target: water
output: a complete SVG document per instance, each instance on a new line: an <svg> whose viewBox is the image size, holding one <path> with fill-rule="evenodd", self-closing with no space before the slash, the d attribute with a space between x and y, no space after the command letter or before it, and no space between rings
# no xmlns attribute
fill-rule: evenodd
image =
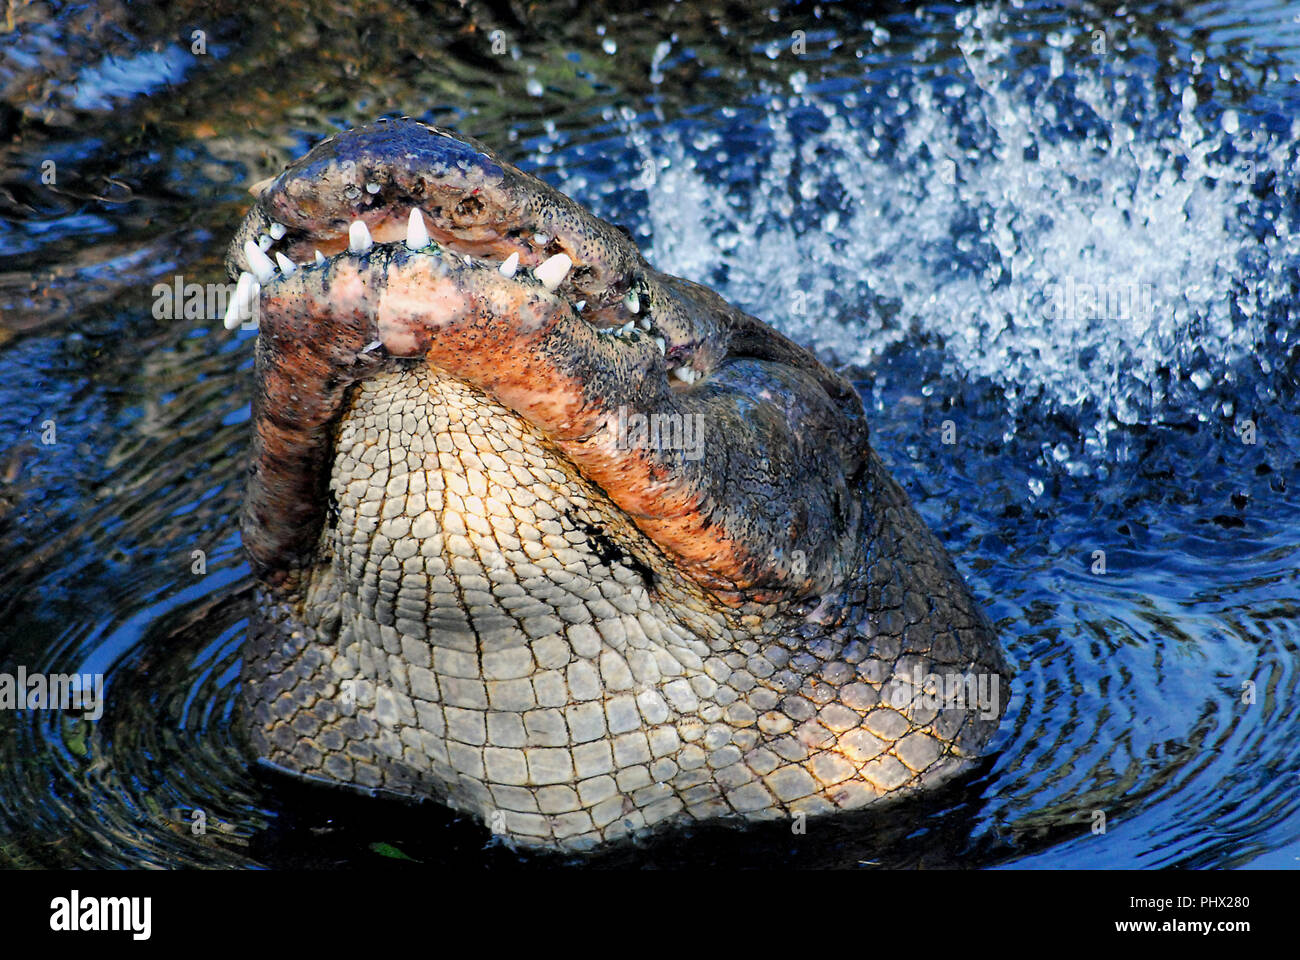
<svg viewBox="0 0 1300 960"><path fill-rule="evenodd" d="M1300 628L1296 303L1300 6L1260 2L1185 4L1182 21L1163 21L1143 3L1091 14L1041 4L888 10L869 20L831 5L799 14L711 17L697 7L626 18L593 9L561 23L474 23L456 4L417 15L379 4L345 30L294 3L210 20L195 7L63 10L47 23L25 22L0 56L1 125L24 134L4 155L0 231L0 461L0 670L104 672L107 706L97 723L48 712L0 712L0 861L19 865L538 866L493 842L484 828L430 804L414 808L286 782L248 768L230 725L250 581L236 531L251 382L251 341L226 337L216 315L155 316L153 283L220 281L223 247L247 202L242 186L273 172L328 131L385 114L417 114L475 134L636 234L656 265L707 283L841 365L858 382L872 418L873 441L984 599L1019 672L994 755L966 780L907 807L814 822L803 838L779 824L744 832L714 825L604 855L599 863L921 866L1296 866L1300 861L1300 756L1295 748Z"/></svg>

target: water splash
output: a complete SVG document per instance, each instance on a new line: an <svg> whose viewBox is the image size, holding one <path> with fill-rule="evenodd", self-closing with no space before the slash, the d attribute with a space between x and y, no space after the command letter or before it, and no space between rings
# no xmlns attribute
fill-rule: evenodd
<svg viewBox="0 0 1300 960"><path fill-rule="evenodd" d="M1097 452L1117 425L1240 414L1231 398L1240 380L1269 379L1270 359L1286 349L1300 240L1295 227L1290 176L1300 132L1295 125L1281 130L1201 96L1223 78L1196 61L1166 80L1152 80L1150 66L1113 50L1099 58L1084 28L1064 26L1041 52L1002 39L1011 28L998 7L957 13L960 55L934 71L903 71L846 93L839 82L814 92L802 72L754 106L722 111L710 127L696 121L656 127L625 123L625 134L643 174L632 181L644 190L644 210L615 214L636 221L657 266L717 287L735 302L841 362L868 364L895 343L941 344L952 373L1001 385L1013 418L1047 407L1074 418ZM627 200L607 196L594 202L607 208ZM561 184L582 194L582 183Z"/></svg>

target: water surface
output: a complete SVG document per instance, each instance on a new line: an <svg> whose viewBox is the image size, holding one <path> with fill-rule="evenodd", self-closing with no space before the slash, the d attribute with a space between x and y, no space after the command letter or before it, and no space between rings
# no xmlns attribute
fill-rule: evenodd
<svg viewBox="0 0 1300 960"><path fill-rule="evenodd" d="M381 116L415 115L473 134L634 233L657 266L708 284L839 364L861 386L878 448L987 604L1019 676L991 759L964 781L904 807L812 822L805 837L778 823L743 832L715 825L603 855L605 865L1035 866L1296 866L1300 861L1300 753L1295 746L1300 683L1300 446L1295 309L1300 246L1295 164L1300 135L1300 7L1258 0L1246 3L953 6L745 10L702 3L621 15L594 6L522 19L507 5L205 5L20 7L0 47L0 437L0 670L104 673L108 703L98 722L49 711L0 711L0 863L24 866L550 866L549 857L516 857L477 824L433 804L413 807L293 784L249 768L231 725L251 580L236 530L251 383L251 333L225 334L219 316L200 308L161 317L154 284L222 282L224 246L247 205L246 189L332 131Z"/></svg>

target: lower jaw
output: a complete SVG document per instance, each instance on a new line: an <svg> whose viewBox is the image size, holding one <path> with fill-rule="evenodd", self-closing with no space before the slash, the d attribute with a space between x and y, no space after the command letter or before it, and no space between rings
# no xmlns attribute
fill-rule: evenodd
<svg viewBox="0 0 1300 960"><path fill-rule="evenodd" d="M424 364L359 384L337 431L330 487L336 519L323 534L341 590L343 607L365 631L392 631L411 641L498 657L558 638L585 625L658 610L660 592L681 593L685 589L631 522L524 420L479 391Z"/></svg>
<svg viewBox="0 0 1300 960"><path fill-rule="evenodd" d="M617 559L628 546L612 508L522 420L464 384L420 366L360 384L338 431L331 485L338 520L322 534L323 558L294 606L263 588L243 666L243 712L253 751L264 762L300 777L411 798L433 798L479 817L493 831L523 846L580 850L673 822L735 816L757 820L859 807L954 775L967 761L947 752L923 771L909 770L896 758L868 759L865 727L837 737L819 723L820 690L868 714L872 692L857 677L887 677L897 653L817 664L827 678L841 667L848 677L831 686L809 680L793 695L782 676L806 672L806 639L773 637L774 624L738 629L704 601L667 579L648 589L641 569ZM610 541L591 550L592 527ZM969 734L977 746L991 729Z"/></svg>

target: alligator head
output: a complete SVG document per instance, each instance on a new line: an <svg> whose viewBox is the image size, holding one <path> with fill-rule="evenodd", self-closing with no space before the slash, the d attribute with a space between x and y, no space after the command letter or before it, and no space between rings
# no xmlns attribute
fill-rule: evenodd
<svg viewBox="0 0 1300 960"><path fill-rule="evenodd" d="M227 264L239 281L227 325L255 313L258 324L252 458L243 522L244 541L262 586L244 671L247 724L259 757L296 774L452 802L521 842L581 846L678 817L772 816L852 807L947 777L981 752L1003 708L994 691L1006 671L994 634L945 554L871 451L863 408L853 387L799 346L701 286L654 271L628 235L472 140L405 119L372 124L329 139L264 185L232 245ZM936 706L922 679L946 671L985 691L985 701Z"/></svg>

